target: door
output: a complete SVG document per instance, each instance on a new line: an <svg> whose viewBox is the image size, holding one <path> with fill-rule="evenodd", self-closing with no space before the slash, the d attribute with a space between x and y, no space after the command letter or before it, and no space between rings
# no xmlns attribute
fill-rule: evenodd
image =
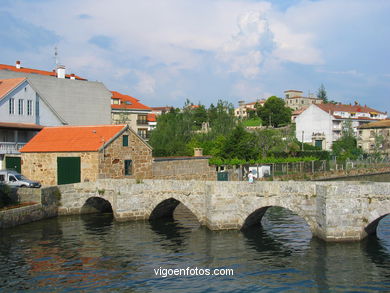
<svg viewBox="0 0 390 293"><path fill-rule="evenodd" d="M19 157L6 157L6 169L13 170L19 173L21 173L21 158Z"/></svg>
<svg viewBox="0 0 390 293"><path fill-rule="evenodd" d="M321 140L315 140L315 146L321 148L322 150L322 145L323 141Z"/></svg>
<svg viewBox="0 0 390 293"><path fill-rule="evenodd" d="M81 166L80 157L58 157L57 160L57 183L58 185L65 184L76 183L80 182L81 174Z"/></svg>

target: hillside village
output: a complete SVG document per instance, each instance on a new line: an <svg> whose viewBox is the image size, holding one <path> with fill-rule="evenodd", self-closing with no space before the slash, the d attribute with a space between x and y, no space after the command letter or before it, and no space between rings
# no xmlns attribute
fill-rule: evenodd
<svg viewBox="0 0 390 293"><path fill-rule="evenodd" d="M152 148L148 143L151 132L157 128L159 115L173 111L174 107L150 107L128 94L109 89L101 82L94 82L74 74L67 74L65 66L58 66L53 72L23 67L19 60L14 66L0 63L0 169L11 168L21 171L23 165L23 174L43 180L45 184L61 184L61 180L53 180L63 168L79 168L77 178L65 178L65 182L93 181L99 178L121 178L125 176L132 178L153 178L152 163L159 161L152 158ZM293 125L297 142L315 147L319 150L331 151L333 143L341 138L344 126L349 123L357 140L357 145L363 152L368 153L379 150L384 154L389 153L390 122L387 118L387 113L356 102L352 105L344 105L333 101L329 102L314 96L305 97L300 90L286 90L283 97L284 107L290 111L288 124ZM271 116L261 119L255 114L272 99L258 99L247 103L241 100L232 113L238 121L245 122L255 117L259 123L253 126L248 126L246 130L272 128ZM209 121L204 119L192 122L200 124L197 133L206 133L210 131ZM204 110L204 106L188 104L190 110ZM198 156L203 157L198 145ZM210 174L210 169L204 172ZM110 157L114 159L105 160Z"/></svg>

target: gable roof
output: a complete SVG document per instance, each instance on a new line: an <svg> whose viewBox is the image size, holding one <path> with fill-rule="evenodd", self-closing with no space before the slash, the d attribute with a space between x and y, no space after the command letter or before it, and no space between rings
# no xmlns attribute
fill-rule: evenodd
<svg viewBox="0 0 390 293"><path fill-rule="evenodd" d="M57 76L55 71L47 71L34 69L22 67L18 68L14 66L2 64L0 64L0 70L7 70L17 72L30 73L48 76L52 76L55 77ZM74 75L75 79L80 80L87 80L84 78L80 77L76 75ZM70 74L66 74L65 77L66 78L70 78L71 76Z"/></svg>
<svg viewBox="0 0 390 293"><path fill-rule="evenodd" d="M324 111L333 115L335 111L346 112L355 112L366 113L375 112L381 114L387 114L385 113L366 106L357 105L353 105L335 104L328 103L326 104L317 104L315 105Z"/></svg>
<svg viewBox="0 0 390 293"><path fill-rule="evenodd" d="M10 79L0 79L0 100L4 98L5 96L22 83L27 79L25 78L14 78Z"/></svg>
<svg viewBox="0 0 390 293"><path fill-rule="evenodd" d="M143 110L147 110L151 111L153 109L139 102L139 100L131 96L122 94L116 91L112 91L112 99L118 99L120 100L120 104L111 104L111 108L114 109L126 109Z"/></svg>
<svg viewBox="0 0 390 293"><path fill-rule="evenodd" d="M19 152L71 152L94 151L98 151L110 142L114 138L129 127L126 125L97 125L93 126L70 126L46 127L30 140Z"/></svg>
<svg viewBox="0 0 390 293"><path fill-rule="evenodd" d="M73 80L62 78L54 78L50 76L5 70L0 70L0 79L18 78L22 77L27 79L30 85L35 91L57 116L63 124L76 125L103 125L111 123L111 113L110 102L112 94L101 82L78 80Z"/></svg>

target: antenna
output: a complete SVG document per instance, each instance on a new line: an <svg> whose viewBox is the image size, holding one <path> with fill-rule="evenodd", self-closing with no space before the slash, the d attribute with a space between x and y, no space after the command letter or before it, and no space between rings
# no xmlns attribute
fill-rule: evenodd
<svg viewBox="0 0 390 293"><path fill-rule="evenodd" d="M59 65L58 58L58 50L57 46L55 46L54 51L55 66L56 70L58 67L58 63Z"/></svg>

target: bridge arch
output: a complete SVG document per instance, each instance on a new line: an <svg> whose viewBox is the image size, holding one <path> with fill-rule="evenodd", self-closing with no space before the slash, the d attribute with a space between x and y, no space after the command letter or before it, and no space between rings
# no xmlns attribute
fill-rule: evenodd
<svg viewBox="0 0 390 293"><path fill-rule="evenodd" d="M183 200L182 198L178 197L169 197L164 199L163 199L156 202L152 204L152 208L149 216L149 220L155 220L160 218L173 217L173 213L176 208L180 203L184 205L196 218L199 223L203 222L202 221L202 216L200 212L192 205L190 201Z"/></svg>
<svg viewBox="0 0 390 293"><path fill-rule="evenodd" d="M377 233L377 228L380 221L387 216L390 215L390 211L383 214L370 222L364 229L365 233L368 235L376 235Z"/></svg>
<svg viewBox="0 0 390 293"><path fill-rule="evenodd" d="M315 229L314 222L308 217L299 210L288 207L281 205L268 205L263 207L251 209L247 212L245 217L243 217L243 222L242 222L240 230L243 231L248 229L257 225L261 225L261 221L263 217L269 208L274 207L280 207L284 209L288 210L303 219L309 228L313 236Z"/></svg>
<svg viewBox="0 0 390 293"><path fill-rule="evenodd" d="M80 214L99 213L109 213L107 212L113 213L113 207L110 201L109 200L102 197L96 196L90 196L92 197L88 197L80 209Z"/></svg>

